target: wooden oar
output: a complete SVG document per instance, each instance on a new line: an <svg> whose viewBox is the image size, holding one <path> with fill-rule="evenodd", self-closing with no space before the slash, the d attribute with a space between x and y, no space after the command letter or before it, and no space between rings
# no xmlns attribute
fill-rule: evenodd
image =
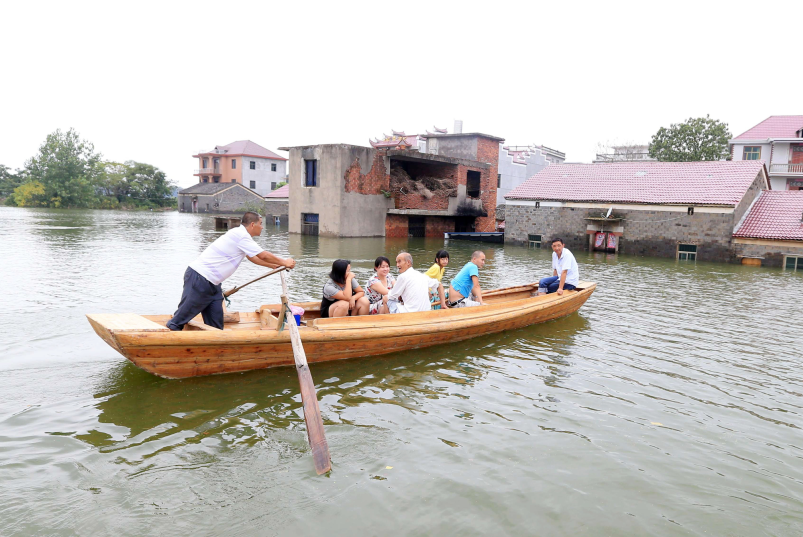
<svg viewBox="0 0 803 537"><path fill-rule="evenodd" d="M223 297L228 297L250 284L269 276L286 270L286 267L281 267L274 270L239 286L237 286L223 293Z"/></svg>
<svg viewBox="0 0 803 537"><path fill-rule="evenodd" d="M303 408L309 441L312 451L315 468L318 476L331 470L331 465L328 444L325 437L323 424L317 399L317 395L308 365L298 329L292 314L288 298L288 287L286 281L285 273L280 273L283 292L281 299L286 309L285 319L290 329L291 340L300 387Z"/></svg>

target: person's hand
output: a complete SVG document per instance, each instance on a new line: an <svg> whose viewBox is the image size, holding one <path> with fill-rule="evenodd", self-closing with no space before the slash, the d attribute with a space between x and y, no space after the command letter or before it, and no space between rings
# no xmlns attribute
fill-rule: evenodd
<svg viewBox="0 0 803 537"><path fill-rule="evenodd" d="M288 258L286 259L285 259L283 264L287 269L291 269L295 268L296 263L294 259L292 258Z"/></svg>
<svg viewBox="0 0 803 537"><path fill-rule="evenodd" d="M352 272L348 272L346 276L346 280L348 280L352 279L356 277L354 273Z"/></svg>
<svg viewBox="0 0 803 537"><path fill-rule="evenodd" d="M349 300L349 305L350 303L349 309L352 310L355 308L356 303L356 299L353 297L352 296Z"/></svg>
<svg viewBox="0 0 803 537"><path fill-rule="evenodd" d="M448 309L448 307L445 301L441 301L440 303L441 309Z"/></svg>
<svg viewBox="0 0 803 537"><path fill-rule="evenodd" d="M557 291L557 295L562 295L564 290L562 289L558 289Z"/></svg>
<svg viewBox="0 0 803 537"><path fill-rule="evenodd" d="M384 294L382 298L383 304L387 304L388 300L388 295L386 294L385 296Z"/></svg>

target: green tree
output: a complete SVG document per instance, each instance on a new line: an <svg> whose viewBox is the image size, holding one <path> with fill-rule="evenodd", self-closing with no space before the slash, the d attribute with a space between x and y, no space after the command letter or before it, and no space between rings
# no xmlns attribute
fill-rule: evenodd
<svg viewBox="0 0 803 537"><path fill-rule="evenodd" d="M273 190L275 190L280 188L286 185L288 183L285 181L283 181L278 183L277 182L276 189Z"/></svg>
<svg viewBox="0 0 803 537"><path fill-rule="evenodd" d="M102 195L115 198L120 204L139 207L164 207L173 205L175 200L173 196L174 185L167 178L165 173L153 165L131 161L125 163L107 162L102 163L103 172L102 177L98 184L98 192Z"/></svg>
<svg viewBox="0 0 803 537"><path fill-rule="evenodd" d="M49 205L49 200L46 195L44 186L40 181L29 181L17 187L13 193L14 204L19 207L45 207Z"/></svg>
<svg viewBox="0 0 803 537"><path fill-rule="evenodd" d="M99 164L102 155L94 152L94 146L91 142L81 139L75 129L69 129L66 133L59 129L47 136L46 141L41 145L37 154L25 163L26 180L40 182L45 190L48 206L83 207L93 206L98 200L97 186L103 168Z"/></svg>
<svg viewBox="0 0 803 537"><path fill-rule="evenodd" d="M0 198L5 197L11 197L14 191L22 182L22 175L18 172L14 174L8 166L0 165Z"/></svg>
<svg viewBox="0 0 803 537"><path fill-rule="evenodd" d="M673 124L668 128L661 127L652 138L649 148L650 156L660 161L676 162L711 161L730 159L728 147L728 140L732 137L727 124L711 118L707 114L706 118L689 118L685 123Z"/></svg>

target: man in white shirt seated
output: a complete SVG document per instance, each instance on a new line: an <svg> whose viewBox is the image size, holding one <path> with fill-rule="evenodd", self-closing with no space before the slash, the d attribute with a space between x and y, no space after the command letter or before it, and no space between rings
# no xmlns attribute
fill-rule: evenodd
<svg viewBox="0 0 803 537"><path fill-rule="evenodd" d="M539 292L556 293L561 296L565 290L574 290L579 283L579 273L577 264L575 258L568 248L565 248L564 243L559 237L552 240L552 246L553 252L552 259L553 277L544 278L539 281Z"/></svg>
<svg viewBox="0 0 803 537"><path fill-rule="evenodd" d="M189 265L184 274L184 287L178 308L174 315L165 325L171 330L179 331L200 312L205 324L223 330L223 297L221 283L235 272L243 259L248 258L252 263L270 268L284 267L291 269L295 267L295 262L292 258L282 259L258 246L252 238L261 234L263 228L261 216L253 212L246 212L242 218L240 226L233 228L209 245L200 256Z"/></svg>
<svg viewBox="0 0 803 537"><path fill-rule="evenodd" d="M396 258L396 264L399 271L399 275L390 291L383 298L383 303L387 305L390 313L400 313L430 311L431 307L429 291L437 289L439 294L441 309L447 308L443 286L440 282L421 273L412 268L413 261L411 254L402 251Z"/></svg>

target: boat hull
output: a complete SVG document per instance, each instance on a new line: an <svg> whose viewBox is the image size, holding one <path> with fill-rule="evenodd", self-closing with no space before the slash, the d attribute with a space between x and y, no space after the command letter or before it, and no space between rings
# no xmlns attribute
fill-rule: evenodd
<svg viewBox="0 0 803 537"><path fill-rule="evenodd" d="M530 297L532 288L518 287L518 296L524 295L528 297L494 303L485 306L406 314L316 320L313 325L300 331L308 362L312 363L360 357L374 356L456 342L509 330L517 329L566 316L578 310L592 294L596 286L590 284L581 290L566 292L563 296L551 295ZM129 330L111 330L89 315L89 320L98 335L129 360L144 370L162 377L174 379L253 370L295 364L288 330L279 332L274 329L248 329L203 331L185 330L180 332Z"/></svg>

